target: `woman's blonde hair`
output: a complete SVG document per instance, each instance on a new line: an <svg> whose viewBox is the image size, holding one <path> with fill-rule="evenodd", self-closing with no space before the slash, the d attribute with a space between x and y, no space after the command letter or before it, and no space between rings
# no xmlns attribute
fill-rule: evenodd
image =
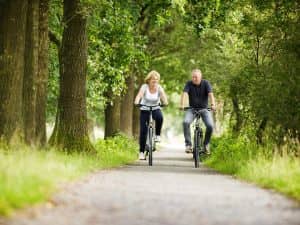
<svg viewBox="0 0 300 225"><path fill-rule="evenodd" d="M157 71L153 70L152 71L148 73L148 74L145 78L145 80L144 78L145 83L149 83L149 79L150 80L155 77L156 78L157 78L159 82L160 78L160 75Z"/></svg>

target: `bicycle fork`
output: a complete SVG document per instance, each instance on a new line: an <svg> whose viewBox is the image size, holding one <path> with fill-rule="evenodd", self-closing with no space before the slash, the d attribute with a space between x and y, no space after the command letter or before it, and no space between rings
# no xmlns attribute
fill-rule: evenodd
<svg viewBox="0 0 300 225"><path fill-rule="evenodd" d="M201 141L202 143L202 130L198 125L198 123L195 128L194 139L194 144L193 155L195 163L195 167L197 168L199 167L200 155L202 152Z"/></svg>

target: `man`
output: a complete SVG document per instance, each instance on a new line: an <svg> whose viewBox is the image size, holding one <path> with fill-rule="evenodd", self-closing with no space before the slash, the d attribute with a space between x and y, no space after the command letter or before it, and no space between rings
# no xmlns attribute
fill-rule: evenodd
<svg viewBox="0 0 300 225"><path fill-rule="evenodd" d="M210 105L212 110L215 110L215 101L214 97L210 83L206 80L202 79L202 72L198 69L194 69L192 72L192 80L187 82L185 85L181 98L180 108L183 109L188 98L189 102L189 106L193 108L197 108L206 109L208 108L208 98L209 98L211 105ZM191 140L190 125L195 118L192 109L188 109L185 114L183 125L185 141L186 150L184 151L187 153L192 153L192 145ZM213 129L213 121L211 113L207 110L204 110L201 117L206 127L204 142L204 149L206 154L210 154L209 144Z"/></svg>

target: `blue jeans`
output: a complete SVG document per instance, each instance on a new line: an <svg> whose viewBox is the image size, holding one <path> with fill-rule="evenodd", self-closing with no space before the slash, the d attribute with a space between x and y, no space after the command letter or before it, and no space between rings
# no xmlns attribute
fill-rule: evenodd
<svg viewBox="0 0 300 225"><path fill-rule="evenodd" d="M139 140L140 148L140 152L144 152L146 144L147 134L148 128L147 126L149 122L150 116L150 112L148 111L141 110L140 113L140 135ZM153 111L152 112L152 116L155 121L155 133L158 137L160 135L163 121L163 117L162 113L160 109L158 109Z"/></svg>
<svg viewBox="0 0 300 225"><path fill-rule="evenodd" d="M185 140L185 145L188 146L192 146L191 138L190 125L194 120L195 118L194 114L192 109L188 109L185 114L184 120L183 123L184 136ZM211 113L207 110L204 110L201 114L202 121L203 121L206 127L206 129L204 141L204 145L205 145L209 144L210 140L213 130L213 126L214 126L212 117Z"/></svg>

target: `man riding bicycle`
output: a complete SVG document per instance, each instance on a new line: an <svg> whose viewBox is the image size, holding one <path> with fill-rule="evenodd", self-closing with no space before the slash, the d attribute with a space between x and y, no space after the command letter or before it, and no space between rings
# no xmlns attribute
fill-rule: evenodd
<svg viewBox="0 0 300 225"><path fill-rule="evenodd" d="M206 80L202 79L202 72L198 69L194 69L192 72L192 79L186 83L181 97L180 108L184 109L185 104L189 99L189 106L192 108L196 108L207 109L202 111L201 117L206 127L204 142L204 150L206 154L210 154L209 144L210 140L213 130L213 126L214 126L212 117L211 113L207 110L208 106L208 98L210 98L211 105L211 109L215 111L215 101L214 97L210 83ZM194 121L195 117L192 109L188 109L185 114L183 125L184 134L186 150L185 148L185 153L192 153L192 148L190 128L190 124Z"/></svg>

